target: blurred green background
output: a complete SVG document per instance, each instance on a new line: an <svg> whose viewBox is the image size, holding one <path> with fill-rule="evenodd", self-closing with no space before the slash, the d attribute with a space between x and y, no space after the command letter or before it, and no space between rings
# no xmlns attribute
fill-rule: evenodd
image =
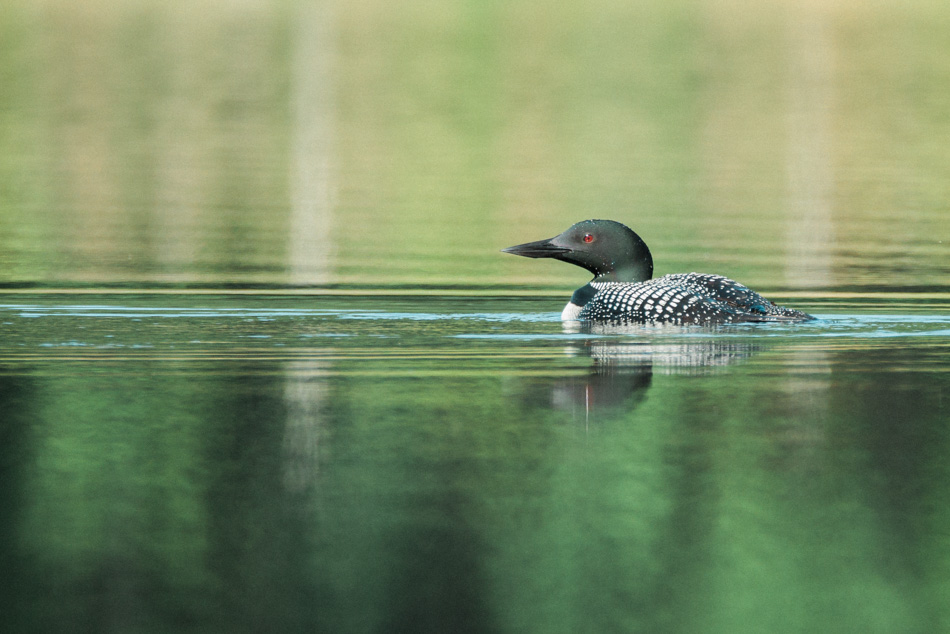
<svg viewBox="0 0 950 634"><path fill-rule="evenodd" d="M628 223L652 246L658 274L696 269L722 273L765 289L811 291L947 291L950 182L950 5L937 1L744 2L740 1L575 2L292 2L7 0L0 8L0 280L5 287L220 285L567 288L585 281L586 273L553 263L533 263L497 253L502 246L553 235L580 218L607 217Z"/></svg>

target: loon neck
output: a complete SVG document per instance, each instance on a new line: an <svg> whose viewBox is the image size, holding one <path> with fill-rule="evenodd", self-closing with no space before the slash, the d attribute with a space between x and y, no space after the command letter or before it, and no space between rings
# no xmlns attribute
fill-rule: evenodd
<svg viewBox="0 0 950 634"><path fill-rule="evenodd" d="M592 283L638 283L648 281L652 279L653 267L652 257L644 244L644 249L641 253L641 257L637 260L618 265L614 263L607 271L593 271L595 275Z"/></svg>

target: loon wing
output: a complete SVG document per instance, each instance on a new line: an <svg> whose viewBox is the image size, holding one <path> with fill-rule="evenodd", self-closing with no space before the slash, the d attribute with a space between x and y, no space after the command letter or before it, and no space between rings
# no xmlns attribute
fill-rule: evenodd
<svg viewBox="0 0 950 634"><path fill-rule="evenodd" d="M681 286L714 301L725 303L732 307L742 311L763 314L767 314L767 307L774 304L749 288L729 278L723 276L711 274L687 273L689 274L674 274L663 276L657 280L672 285Z"/></svg>
<svg viewBox="0 0 950 634"><path fill-rule="evenodd" d="M725 302L712 300L709 295L684 284L676 284L666 278L659 278L647 282L636 284L614 283L601 286L595 296L584 305L577 318L581 320L620 322L691 324L709 325L726 323L770 321L769 317L741 310Z"/></svg>
<svg viewBox="0 0 950 634"><path fill-rule="evenodd" d="M591 283L596 293L573 318L579 320L711 325L727 323L812 320L812 316L776 305L743 285L722 276L698 274L674 274L640 283Z"/></svg>
<svg viewBox="0 0 950 634"><path fill-rule="evenodd" d="M714 301L723 303L741 313L764 317L768 320L797 320L810 319L812 317L800 311L779 306L742 284L724 276L709 274L691 273L687 274L671 274L657 279L673 285L681 286L695 293L705 296Z"/></svg>

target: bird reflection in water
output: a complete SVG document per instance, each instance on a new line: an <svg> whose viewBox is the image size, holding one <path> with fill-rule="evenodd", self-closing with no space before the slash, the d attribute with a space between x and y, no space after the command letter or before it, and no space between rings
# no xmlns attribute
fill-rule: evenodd
<svg viewBox="0 0 950 634"><path fill-rule="evenodd" d="M576 420L583 417L585 424L616 411L631 412L645 399L655 373L663 375L700 375L712 373L750 357L762 347L747 341L715 339L659 340L651 339L652 329L639 326L621 326L567 321L564 326L566 332L591 334L593 338L575 340L564 350L568 356L588 356L593 360L586 375L553 378L541 385L533 385L533 390L547 390L551 409L573 413Z"/></svg>

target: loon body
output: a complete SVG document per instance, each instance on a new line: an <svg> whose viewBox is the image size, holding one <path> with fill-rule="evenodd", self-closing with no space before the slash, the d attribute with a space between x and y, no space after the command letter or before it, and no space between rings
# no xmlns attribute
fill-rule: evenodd
<svg viewBox="0 0 950 634"><path fill-rule="evenodd" d="M814 317L800 311L779 306L743 285L724 276L696 273L674 274L652 279L653 267L652 256L645 242L634 232L623 224L608 220L586 220L576 224L554 238L508 247L503 252L534 258L551 257L583 267L595 275L591 282L575 291L561 315L562 320L713 325L727 323L752 322L785 322L810 320Z"/></svg>

